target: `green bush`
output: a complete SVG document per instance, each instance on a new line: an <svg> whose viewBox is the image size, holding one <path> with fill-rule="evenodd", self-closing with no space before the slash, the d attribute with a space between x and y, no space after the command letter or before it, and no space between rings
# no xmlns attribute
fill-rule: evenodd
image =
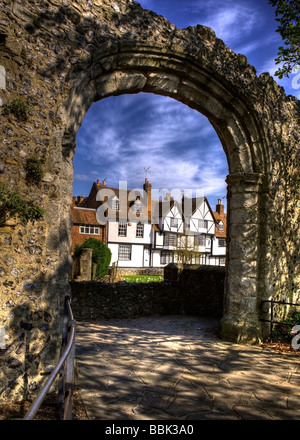
<svg viewBox="0 0 300 440"><path fill-rule="evenodd" d="M45 211L41 207L37 205L31 200L27 200L23 199L20 195L15 192L9 191L8 187L5 183L0 183L0 225L4 225L7 219L19 217L19 219L23 222L39 220L43 215Z"/></svg>
<svg viewBox="0 0 300 440"><path fill-rule="evenodd" d="M23 100L22 98L16 98L11 101L3 106L3 111L5 115L9 115L12 114L20 121L27 121L28 117L28 113L29 107L28 103Z"/></svg>
<svg viewBox="0 0 300 440"><path fill-rule="evenodd" d="M100 240L92 238L88 238L83 244L75 246L75 256L79 256L83 248L92 248L92 261L96 266L96 278L98 279L104 276L108 273L108 269L111 259L111 252L107 245Z"/></svg>
<svg viewBox="0 0 300 440"><path fill-rule="evenodd" d="M277 324L274 330L272 335L274 339L284 341L290 340L292 337L291 330L293 326L298 325L300 324L300 312L295 312L282 323L284 324Z"/></svg>
<svg viewBox="0 0 300 440"><path fill-rule="evenodd" d="M26 160L25 168L26 172L26 181L30 183L39 184L43 177L43 170L42 166L45 162L44 158L40 159L35 156L32 156Z"/></svg>

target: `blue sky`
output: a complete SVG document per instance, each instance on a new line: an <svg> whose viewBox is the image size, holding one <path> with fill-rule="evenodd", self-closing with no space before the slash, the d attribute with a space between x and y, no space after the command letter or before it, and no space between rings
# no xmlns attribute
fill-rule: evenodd
<svg viewBox="0 0 300 440"><path fill-rule="evenodd" d="M153 188L160 190L166 189L176 195L179 191L190 190L196 195L207 197L213 209L219 197L226 206L226 186L225 179L228 173L226 157L216 133L206 118L194 110L170 98L149 94L139 94L107 98L93 104L86 115L77 135L76 152L74 159L74 178L73 191L74 195L88 195L93 182L106 178L108 186L119 187L119 181L126 181L129 189L142 188L146 176L145 169L150 167L148 176ZM258 77L262 72L269 72L284 89L287 95L293 95L300 99L300 71L295 73L288 79L278 80L274 75L276 69L275 60L279 46L283 44L280 35L276 32L275 9L265 0L139 0L141 6L164 16L179 28L200 24L211 27L230 49L247 57L249 63L256 68Z"/></svg>

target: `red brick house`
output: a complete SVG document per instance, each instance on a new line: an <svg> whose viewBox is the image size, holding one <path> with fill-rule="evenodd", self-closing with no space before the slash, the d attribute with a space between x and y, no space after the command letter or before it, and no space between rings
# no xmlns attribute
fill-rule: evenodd
<svg viewBox="0 0 300 440"><path fill-rule="evenodd" d="M75 246L77 244L83 244L86 239L91 238L99 239L105 243L106 241L106 225L100 225L96 218L96 209L92 208L88 208L83 206L85 199L82 197L73 197L73 203L71 209L72 221L73 223L71 232L72 240L72 252L74 252Z"/></svg>
<svg viewBox="0 0 300 440"><path fill-rule="evenodd" d="M226 257L226 242L227 220L227 215L224 211L224 206L221 199L219 199L217 204L216 209L213 213L216 221L215 234L215 239L213 243L212 254L212 260L215 259L215 264L220 265L225 265Z"/></svg>

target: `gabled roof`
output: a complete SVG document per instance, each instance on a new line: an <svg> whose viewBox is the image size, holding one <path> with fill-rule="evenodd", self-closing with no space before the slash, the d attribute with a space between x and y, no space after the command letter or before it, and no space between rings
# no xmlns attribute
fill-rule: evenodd
<svg viewBox="0 0 300 440"><path fill-rule="evenodd" d="M183 213L185 220L195 214L196 211L199 207L201 205L205 202L206 203L213 218L215 220L214 212L212 210L207 198L205 196L201 197L189 198L184 196L182 202L183 209Z"/></svg>
<svg viewBox="0 0 300 440"><path fill-rule="evenodd" d="M96 210L73 206L72 205L71 211L73 224L82 225L86 225L99 226L99 224L96 218Z"/></svg>
<svg viewBox="0 0 300 440"><path fill-rule="evenodd" d="M175 202L172 198L167 200L152 200L151 202L152 216L159 217L163 217L167 215L171 210L174 206Z"/></svg>
<svg viewBox="0 0 300 440"><path fill-rule="evenodd" d="M149 217L148 212L148 204L144 203L142 196L139 190L131 190L116 188L108 186L104 183L100 184L98 181L93 183L91 190L88 197L84 198L80 205L82 207L91 208L96 210L105 203L107 203L116 198L120 201L120 209L114 211L110 210L111 211L106 210L106 219L108 222L109 218L108 215L111 214L112 221L123 220L125 221L132 220L148 222ZM134 210L134 205L138 198L141 205L141 212L136 214ZM101 197L97 201L97 195ZM126 201L124 205L123 201Z"/></svg>

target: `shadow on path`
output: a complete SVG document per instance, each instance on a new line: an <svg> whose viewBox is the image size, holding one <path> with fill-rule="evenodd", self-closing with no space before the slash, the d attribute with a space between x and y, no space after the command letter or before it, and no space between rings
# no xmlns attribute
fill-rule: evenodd
<svg viewBox="0 0 300 440"><path fill-rule="evenodd" d="M295 420L300 418L300 377L299 358L290 354L279 354L261 347L240 345L224 342L217 337L218 321L189 316L156 316L132 319L117 319L98 322L78 322L76 355L81 393L89 418L99 420L235 420L243 419L255 420Z"/></svg>

